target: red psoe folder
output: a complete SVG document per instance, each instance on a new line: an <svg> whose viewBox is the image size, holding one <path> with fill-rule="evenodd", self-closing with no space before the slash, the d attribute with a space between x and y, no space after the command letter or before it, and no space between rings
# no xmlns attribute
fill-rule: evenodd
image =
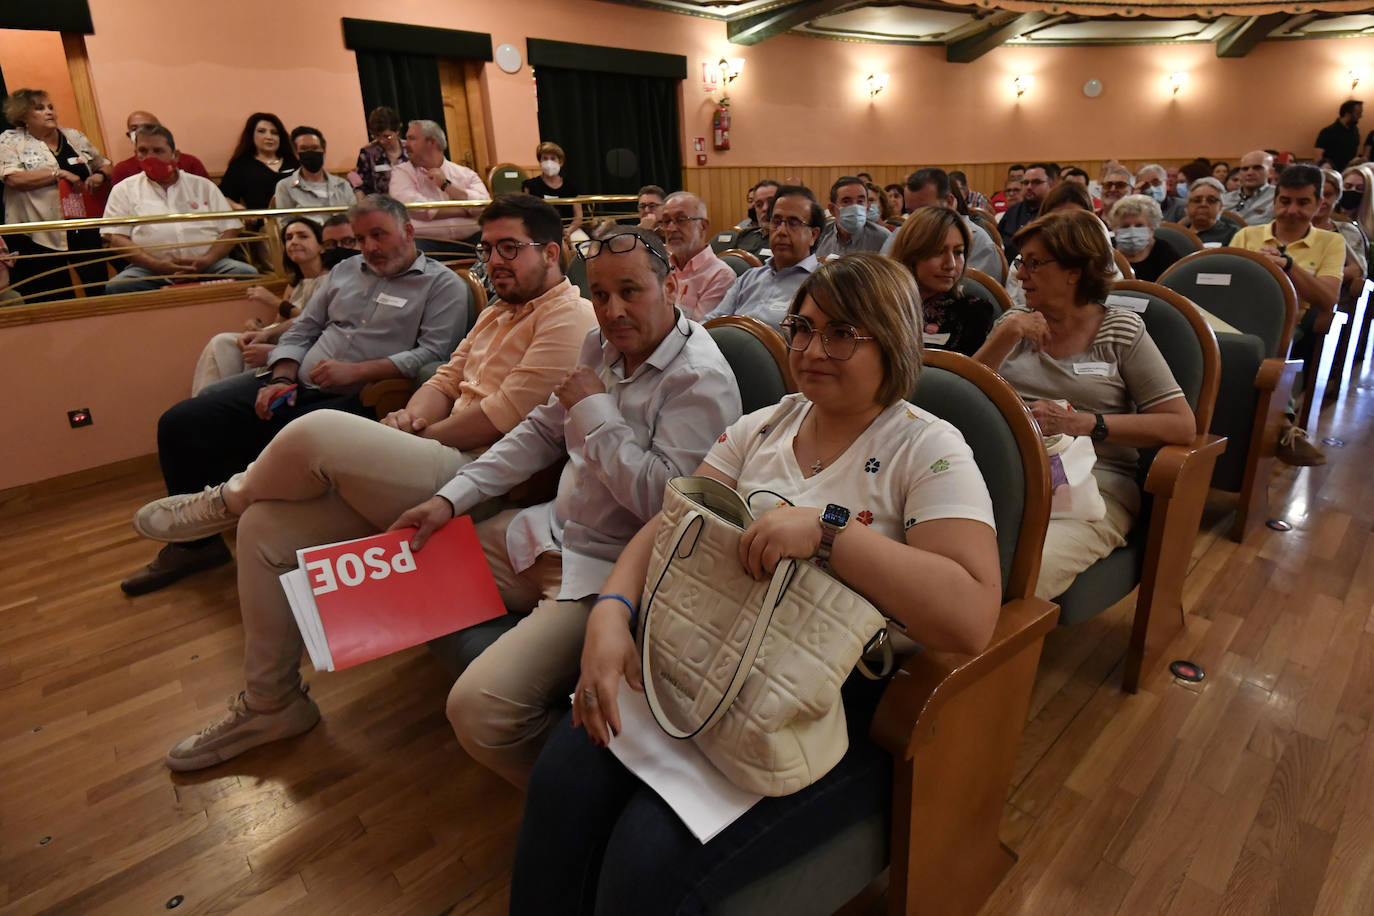
<svg viewBox="0 0 1374 916"><path fill-rule="evenodd" d="M280 579L316 670L338 670L369 661L497 617L506 612L470 518L463 516L443 526L417 553L408 546L414 527L297 551L298 568L282 575Z"/></svg>

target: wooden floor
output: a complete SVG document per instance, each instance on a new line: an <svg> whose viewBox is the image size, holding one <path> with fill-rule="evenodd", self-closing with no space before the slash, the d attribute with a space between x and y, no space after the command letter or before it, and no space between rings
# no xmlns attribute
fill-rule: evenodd
<svg viewBox="0 0 1374 916"><path fill-rule="evenodd" d="M199 774L173 777L160 762L167 747L213 719L240 684L241 637L232 566L138 600L124 598L115 583L154 554L128 527L132 509L159 492L159 481L147 471L107 484L0 506L0 555L8 565L0 587L0 913L131 914L162 912L178 897L177 913L361 913L456 914L505 912L520 796L464 757L442 714L448 679L426 652L417 651L311 680L326 719L312 733ZM1130 603L1048 639L1002 833L1021 859L984 908L984 914L1374 914L1374 550L1374 383L1349 389L1325 414L1318 434L1346 439L1324 468L1280 471L1272 483L1275 510L1295 526L1284 535L1264 529L1243 546L1224 539L1225 510L1210 511L1196 549L1186 629L1162 659L1191 658L1208 672L1201 685L1184 685L1154 663L1135 697L1118 690Z"/></svg>

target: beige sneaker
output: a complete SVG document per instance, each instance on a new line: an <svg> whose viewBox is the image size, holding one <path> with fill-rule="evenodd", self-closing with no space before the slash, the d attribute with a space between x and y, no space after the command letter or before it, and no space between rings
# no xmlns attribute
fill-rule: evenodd
<svg viewBox="0 0 1374 916"><path fill-rule="evenodd" d="M1278 459L1292 466L1310 466L1326 464L1327 459L1325 453L1309 441L1307 432L1291 423L1281 429L1276 454Z"/></svg>
<svg viewBox="0 0 1374 916"><path fill-rule="evenodd" d="M172 770L180 772L198 770L226 761L260 745L296 736L310 730L321 719L318 707L302 689L284 708L271 713L256 713L247 707L243 693L228 700L229 713L223 718L174 746L165 757L165 763Z"/></svg>
<svg viewBox="0 0 1374 916"><path fill-rule="evenodd" d="M238 516L230 512L221 494L222 487L207 487L199 493L174 495L150 502L138 510L133 519L133 527L143 537L162 542L186 542L198 540L232 528L238 522Z"/></svg>

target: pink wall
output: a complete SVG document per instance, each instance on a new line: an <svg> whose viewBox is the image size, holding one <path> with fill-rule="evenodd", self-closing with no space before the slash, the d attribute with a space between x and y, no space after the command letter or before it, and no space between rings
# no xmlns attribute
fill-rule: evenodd
<svg viewBox="0 0 1374 916"><path fill-rule="evenodd" d="M97 33L87 43L105 124L120 125L131 108L149 107L174 128L184 147L221 169L246 114L259 108L276 111L288 124L313 123L331 138L330 167L347 168L365 135L354 57L343 45L340 17L358 17L489 32L495 46L508 41L524 53L527 36L685 54L690 68L683 90L684 143L709 133L711 104L700 83L701 66L725 55L746 58L744 73L731 89L735 123L732 151L710 154L709 165L842 164L854 162L1003 161L1009 158L1179 158L1210 150L1274 146L1304 151L1350 90L1345 71L1374 57L1374 38L1265 43L1240 60L1219 60L1212 44L995 50L970 65L947 64L942 47L886 46L781 36L748 48L729 45L721 22L589 0L525 0L518 4L392 0L382 14L371 0L338 0L326 8L264 0L240 0L231 18L212 4L167 5L156 0L90 0ZM528 66L510 76L489 63L484 71L497 159L529 164L538 138L534 86ZM891 73L890 86L870 101L862 77L877 70ZM1037 83L1018 103L1010 86L1013 74L1034 75ZM1186 70L1191 79L1176 98L1164 85L1168 72ZM1107 88L1095 101L1082 96L1081 85L1090 78L1100 79Z"/></svg>
<svg viewBox="0 0 1374 916"><path fill-rule="evenodd" d="M81 128L73 90L60 34L55 32L0 29L0 66L3 70L6 87L11 91L22 88L46 90L54 103L61 126Z"/></svg>
<svg viewBox="0 0 1374 916"><path fill-rule="evenodd" d="M261 313L261 306L243 299L0 329L0 363L11 382L9 390L24 394L10 398L5 413L12 433L0 441L0 490L155 452L157 418L167 407L190 395L190 377L203 346L214 332L241 329L246 319ZM65 412L89 407L95 420L93 426L71 429Z"/></svg>

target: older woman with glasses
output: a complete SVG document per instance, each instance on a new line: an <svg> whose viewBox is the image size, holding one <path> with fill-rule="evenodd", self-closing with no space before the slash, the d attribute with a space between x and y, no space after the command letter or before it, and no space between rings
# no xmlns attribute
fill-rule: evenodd
<svg viewBox="0 0 1374 916"><path fill-rule="evenodd" d="M1140 509L1141 494L1137 480L1137 449L1190 442L1196 429L1193 413L1138 314L1102 305L1110 289L1113 255L1095 216L1080 211L1049 214L1023 228L1016 237L1021 250L1016 265L1028 307L1010 310L1000 318L975 358L1004 376L1028 402L1043 435L1091 436L1098 454L1093 474L1107 510L1100 520L1051 519L1036 594L1050 600L1066 591L1078 574L1122 544Z"/></svg>
<svg viewBox="0 0 1374 916"><path fill-rule="evenodd" d="M111 164L78 129L59 127L55 106L45 90L15 89L4 102L4 117L16 127L0 135L0 175L4 183L5 220L10 223L63 220L62 198L74 194L108 194ZM56 292L71 285L66 267L77 264L82 284L92 285L87 294L99 294L108 276L103 262L88 263L101 245L98 229L59 230L7 236L10 248L20 257L12 269L12 282L29 303L70 297L70 293Z"/></svg>
<svg viewBox="0 0 1374 916"><path fill-rule="evenodd" d="M1186 215L1181 225L1192 230L1209 246L1226 245L1234 234L1243 227L1222 215L1222 197L1225 192L1225 185L1215 177L1203 177L1195 180L1189 185L1186 203Z"/></svg>
<svg viewBox="0 0 1374 916"><path fill-rule="evenodd" d="M1001 587L988 492L966 444L955 428L906 402L921 369L921 305L911 273L887 258L867 253L838 258L819 267L795 294L783 325L789 337L789 361L801 391L726 428L696 472L734 487L750 501L756 518L744 534L739 562L755 579L769 576L783 557L822 560L837 579L856 584L873 603L899 620L913 639L930 648L976 653L986 644L996 620ZM588 620L570 727L554 728L532 772L511 882L512 914L707 912L756 875L804 856L810 845L890 808L891 761L865 734L884 684L851 677L841 693L850 735L848 751L836 766L814 783L791 795L764 798L710 841L700 843L668 806L605 747L628 727L621 710L642 688L638 653L629 625L632 610L610 595L641 596L659 519L656 515L621 553Z"/></svg>

